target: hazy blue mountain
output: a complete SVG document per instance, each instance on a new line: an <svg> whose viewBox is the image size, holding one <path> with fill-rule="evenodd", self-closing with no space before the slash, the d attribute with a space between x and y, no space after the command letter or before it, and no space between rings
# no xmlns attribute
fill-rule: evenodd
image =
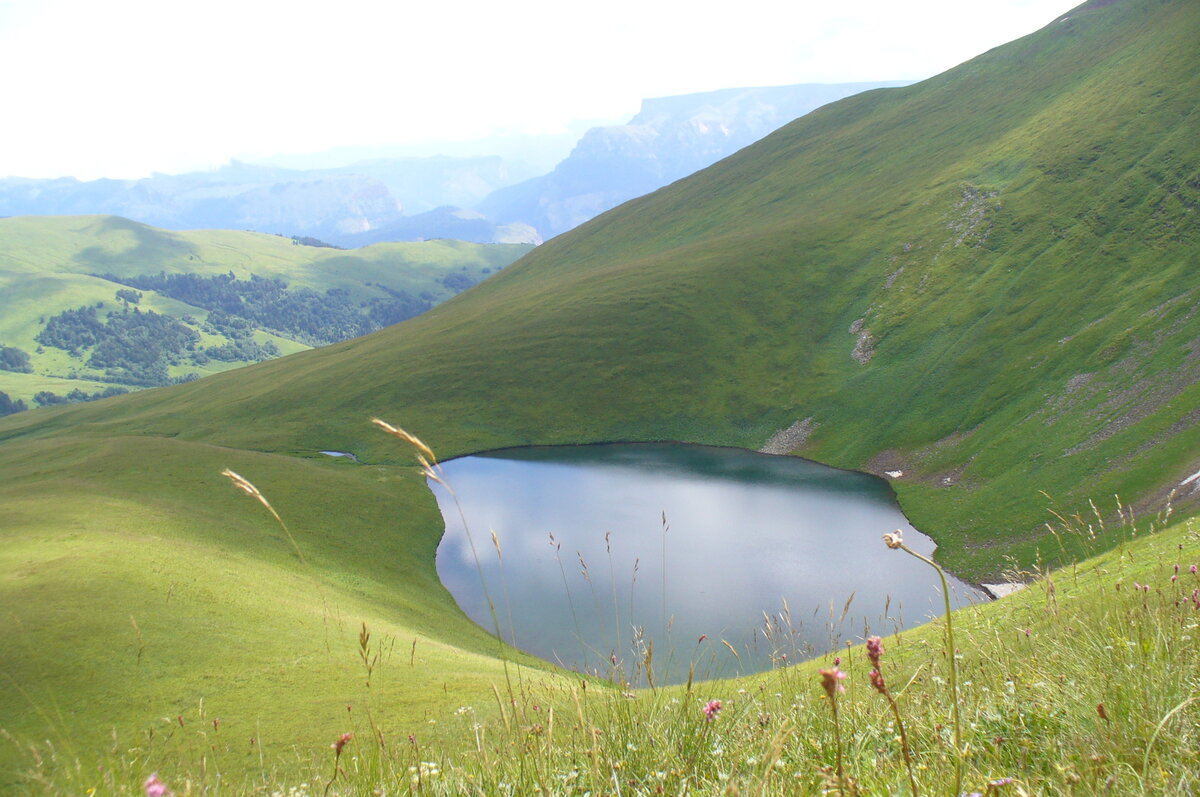
<svg viewBox="0 0 1200 797"><path fill-rule="evenodd" d="M438 239L450 239L474 243L487 243L540 244L543 240L532 226L521 222L497 224L479 212L447 205L422 213L403 217L391 223L358 234L329 236L329 242L348 248L355 248L375 243L394 241L416 241Z"/></svg>
<svg viewBox="0 0 1200 797"><path fill-rule="evenodd" d="M401 206L381 180L350 174L317 174L235 163L218 170L177 175L158 174L139 180L100 179L86 182L71 178L44 180L13 178L0 179L0 215L118 215L156 226L179 230L215 228L256 230L262 232L323 237L362 231L393 221L401 215Z"/></svg>
<svg viewBox="0 0 1200 797"><path fill-rule="evenodd" d="M464 158L439 156L373 160L336 168L300 170L235 162L217 170L176 175L157 174L140 180L101 180L0 178L0 216L109 214L175 230L219 228L308 236L352 246L387 240L411 240L446 237L446 221L439 216L425 218L431 226L422 226L422 214L444 206L472 206L497 189L538 174L535 168L495 156ZM360 240L352 236L393 226L400 238L376 235ZM490 243L489 233L477 233L468 240Z"/></svg>
<svg viewBox="0 0 1200 797"><path fill-rule="evenodd" d="M454 157L437 155L428 157L385 158L361 161L345 166L332 168L318 172L329 175L353 176L377 180L386 186L408 215L421 214L444 206L472 207L500 188L543 174L545 170L524 163L496 156Z"/></svg>
<svg viewBox="0 0 1200 797"><path fill-rule="evenodd" d="M549 133L523 133L512 131L497 132L483 138L451 141L431 141L389 145L345 146L314 153L292 153L255 158L253 162L296 170L338 169L378 161L429 159L440 157L467 160L479 158L499 157L510 165L530 170L527 177L545 174L567 156L584 133L594 126L621 123L626 116L619 114L612 118L588 120L572 120L561 131ZM411 203L406 197L399 196L407 208Z"/></svg>
<svg viewBox="0 0 1200 797"><path fill-rule="evenodd" d="M741 88L644 100L641 111L626 125L595 127L586 132L570 155L549 174L498 190L477 206L477 210L500 224L523 222L536 228L543 238L550 238L626 201L655 190L706 167L767 135L782 125L832 101L870 89L907 85L909 81L829 84L803 84L779 87Z"/></svg>

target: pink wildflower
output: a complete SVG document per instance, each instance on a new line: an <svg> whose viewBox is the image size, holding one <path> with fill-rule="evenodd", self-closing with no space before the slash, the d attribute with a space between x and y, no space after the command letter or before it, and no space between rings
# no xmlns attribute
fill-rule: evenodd
<svg viewBox="0 0 1200 797"><path fill-rule="evenodd" d="M830 699L834 699L837 693L845 693L845 688L840 682L847 677L845 673L836 668L832 669L822 669L818 671L822 679L822 686L826 692Z"/></svg>
<svg viewBox="0 0 1200 797"><path fill-rule="evenodd" d="M171 793L163 782L158 777L154 772L144 783L145 793L147 797L168 797Z"/></svg>
<svg viewBox="0 0 1200 797"><path fill-rule="evenodd" d="M873 669L869 674L870 683L876 690L882 694L886 694L887 688L883 677L881 673L878 669Z"/></svg>
<svg viewBox="0 0 1200 797"><path fill-rule="evenodd" d="M868 658L877 669L880 665L880 660L883 654L882 639L877 636L871 636L866 643L866 647Z"/></svg>
<svg viewBox="0 0 1200 797"><path fill-rule="evenodd" d="M1193 564L1194 565L1191 565L1189 569L1189 573L1194 575L1198 573L1198 569L1197 565Z"/></svg>
<svg viewBox="0 0 1200 797"><path fill-rule="evenodd" d="M331 744L331 748L335 750L336 755L340 756L343 748L353 737L353 733L343 733L335 742Z"/></svg>
<svg viewBox="0 0 1200 797"><path fill-rule="evenodd" d="M708 635L706 634L701 634L698 639L697 644L704 642L708 637Z"/></svg>
<svg viewBox="0 0 1200 797"><path fill-rule="evenodd" d="M702 710L706 717L706 721L710 721L714 720L722 709L722 704L720 700L710 700L703 708Z"/></svg>

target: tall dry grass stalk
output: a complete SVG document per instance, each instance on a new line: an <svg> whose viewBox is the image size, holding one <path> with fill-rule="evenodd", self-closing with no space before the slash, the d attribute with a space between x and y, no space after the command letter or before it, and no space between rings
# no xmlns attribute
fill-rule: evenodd
<svg viewBox="0 0 1200 797"><path fill-rule="evenodd" d="M248 480L230 469L227 468L220 473L229 479L235 487L256 500L269 511L285 533L295 552L302 563L307 564L303 553L286 524L263 494Z"/></svg>

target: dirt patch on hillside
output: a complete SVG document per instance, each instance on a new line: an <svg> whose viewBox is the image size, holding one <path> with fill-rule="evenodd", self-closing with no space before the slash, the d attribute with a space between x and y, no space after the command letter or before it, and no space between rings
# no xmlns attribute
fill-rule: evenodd
<svg viewBox="0 0 1200 797"><path fill-rule="evenodd" d="M865 326L865 319L859 318L850 325L849 333L857 336L855 346L851 353L852 359L861 364L867 364L875 354L875 338Z"/></svg>
<svg viewBox="0 0 1200 797"><path fill-rule="evenodd" d="M975 429L952 433L926 446L908 451L889 449L879 452L866 463L864 471L894 479L902 479L939 487L948 487L960 484L964 473L975 458L974 453L949 469L929 470L929 463L947 449L960 445L972 436ZM970 487L969 483L962 486Z"/></svg>
<svg viewBox="0 0 1200 797"><path fill-rule="evenodd" d="M797 421L787 428L778 431L759 449L759 453L786 455L804 446L812 433L819 425L812 416Z"/></svg>

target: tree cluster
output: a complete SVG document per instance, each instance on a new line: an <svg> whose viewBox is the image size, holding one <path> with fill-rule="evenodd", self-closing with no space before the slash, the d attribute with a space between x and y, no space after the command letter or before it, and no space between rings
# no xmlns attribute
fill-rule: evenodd
<svg viewBox="0 0 1200 797"><path fill-rule="evenodd" d="M19 399L15 400L10 397L7 393L0 391L0 417L27 410L27 406L24 401Z"/></svg>
<svg viewBox="0 0 1200 797"><path fill-rule="evenodd" d="M0 346L0 370L21 373L32 373L32 367L28 353L16 347Z"/></svg>
<svg viewBox="0 0 1200 797"><path fill-rule="evenodd" d="M46 406L93 401L130 392L125 388L112 386L93 393L88 393L79 389L73 389L64 396L56 394L50 391L40 391L34 395L34 402L40 406Z"/></svg>
<svg viewBox="0 0 1200 797"><path fill-rule="evenodd" d="M346 248L335 245L310 236L290 236L294 245L300 245L321 248L328 248L342 250Z"/></svg>
<svg viewBox="0 0 1200 797"><path fill-rule="evenodd" d="M362 335L420 314L432 306L430 299L415 297L405 291L386 290L390 297L355 303L346 289L329 289L323 294L308 288L289 288L283 280L252 275L248 280L238 279L231 273L207 277L195 274L160 274L120 277L109 274L100 276L142 290L150 290L210 311L209 324L232 338L226 330L238 327L234 319L247 322L246 335L256 327L313 345L323 345ZM213 316L219 311L222 315L214 321Z"/></svg>
<svg viewBox="0 0 1200 797"><path fill-rule="evenodd" d="M199 333L172 317L134 307L111 313L102 321L96 307L86 306L63 312L50 318L37 338L39 343L65 350L79 358L90 351L86 362L89 367L104 371L104 380L136 386L162 386L180 381L169 376L168 366L186 364L203 365L212 360L227 362L249 361L256 362L280 356L280 350L271 342L261 344L252 338L254 327L251 322L218 310L211 312L205 331L226 336L229 343L201 348Z"/></svg>

